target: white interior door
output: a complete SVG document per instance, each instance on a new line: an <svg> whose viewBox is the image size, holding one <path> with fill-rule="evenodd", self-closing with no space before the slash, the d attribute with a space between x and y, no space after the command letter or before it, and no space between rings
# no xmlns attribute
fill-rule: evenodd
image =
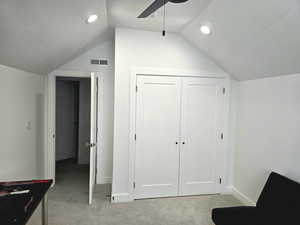
<svg viewBox="0 0 300 225"><path fill-rule="evenodd" d="M96 74L95 73L91 73L91 119L90 123L91 121L90 129L91 127L90 136L90 155L89 186L89 204L92 204L93 194L95 186L96 180L96 165L97 145L97 140L98 120L98 78Z"/></svg>
<svg viewBox="0 0 300 225"><path fill-rule="evenodd" d="M136 141L135 166L135 199L174 196L178 196L178 181L179 159L179 145L180 95L180 78L174 77L144 76L137 76L137 80L138 90L137 95L136 130L137 134Z"/></svg>
<svg viewBox="0 0 300 225"><path fill-rule="evenodd" d="M218 152L221 140L221 122L224 97L223 92L223 83L221 79L189 78L182 78L182 107L181 130L180 172L180 182L179 195L213 194L218 192L218 187L219 183L217 154Z"/></svg>

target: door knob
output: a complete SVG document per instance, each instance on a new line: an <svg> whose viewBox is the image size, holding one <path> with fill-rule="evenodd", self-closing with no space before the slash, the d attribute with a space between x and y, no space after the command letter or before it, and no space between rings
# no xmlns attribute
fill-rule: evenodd
<svg viewBox="0 0 300 225"><path fill-rule="evenodd" d="M185 142L182 142L183 145L185 145Z"/></svg>
<svg viewBox="0 0 300 225"><path fill-rule="evenodd" d="M96 146L96 145L97 144L93 143L86 142L85 144L87 148L90 148Z"/></svg>

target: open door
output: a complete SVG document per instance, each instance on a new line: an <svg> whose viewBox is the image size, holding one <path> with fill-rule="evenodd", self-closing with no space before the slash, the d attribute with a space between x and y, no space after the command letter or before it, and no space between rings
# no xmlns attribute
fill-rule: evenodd
<svg viewBox="0 0 300 225"><path fill-rule="evenodd" d="M93 196L96 180L96 170L97 162L96 164L97 149L97 145L98 115L98 78L96 74L97 73L91 73L91 122L90 129L91 127L90 136L90 146L89 144L90 150L90 156L89 187L89 204L92 204Z"/></svg>

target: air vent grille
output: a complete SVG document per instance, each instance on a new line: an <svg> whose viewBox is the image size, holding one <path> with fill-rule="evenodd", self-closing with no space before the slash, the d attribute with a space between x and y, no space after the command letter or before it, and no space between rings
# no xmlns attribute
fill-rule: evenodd
<svg viewBox="0 0 300 225"><path fill-rule="evenodd" d="M108 60L100 60L100 65L108 65Z"/></svg>
<svg viewBox="0 0 300 225"><path fill-rule="evenodd" d="M108 65L108 60L106 59L91 59L91 61L90 61L92 65Z"/></svg>

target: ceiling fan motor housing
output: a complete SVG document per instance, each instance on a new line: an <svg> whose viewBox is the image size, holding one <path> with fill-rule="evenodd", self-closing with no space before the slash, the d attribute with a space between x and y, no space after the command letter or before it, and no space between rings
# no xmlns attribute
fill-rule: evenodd
<svg viewBox="0 0 300 225"><path fill-rule="evenodd" d="M183 3L189 0L169 0L169 2L176 3Z"/></svg>
<svg viewBox="0 0 300 225"><path fill-rule="evenodd" d="M175 3L183 3L189 1L187 0L155 0L152 4L141 13L138 17L139 18L146 18L156 11L160 8L164 6L165 8L165 6L168 2Z"/></svg>

